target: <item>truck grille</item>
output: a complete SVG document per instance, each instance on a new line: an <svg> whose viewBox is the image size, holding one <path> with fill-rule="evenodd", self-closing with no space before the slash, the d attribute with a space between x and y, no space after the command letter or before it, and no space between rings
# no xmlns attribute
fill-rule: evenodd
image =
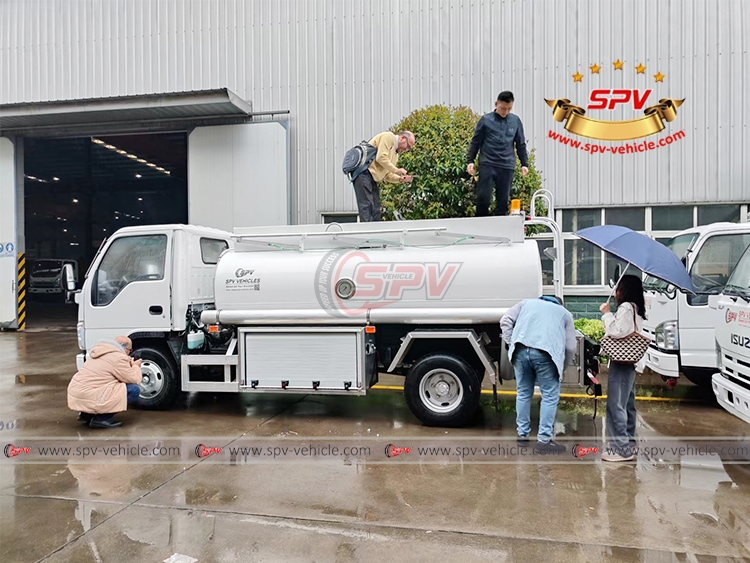
<svg viewBox="0 0 750 563"><path fill-rule="evenodd" d="M47 288L51 288L56 287L60 284L53 281L32 281L30 285L32 286L30 287Z"/></svg>
<svg viewBox="0 0 750 563"><path fill-rule="evenodd" d="M750 390L750 362L740 359L732 355L724 353L722 359L723 371L728 378L742 387Z"/></svg>

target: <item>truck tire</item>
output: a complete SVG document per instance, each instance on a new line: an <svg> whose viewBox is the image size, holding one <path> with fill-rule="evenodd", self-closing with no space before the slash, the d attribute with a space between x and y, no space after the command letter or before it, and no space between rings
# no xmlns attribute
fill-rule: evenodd
<svg viewBox="0 0 750 563"><path fill-rule="evenodd" d="M404 387L405 399L412 413L425 425L441 427L459 427L468 425L478 411L481 388L481 382L474 369L462 358L456 355L435 353L425 356L415 363L407 375Z"/></svg>
<svg viewBox="0 0 750 563"><path fill-rule="evenodd" d="M686 378L695 385L703 389L712 389L712 375L718 371L718 368L713 370L708 369L704 370L700 369L695 369L683 370L682 373Z"/></svg>
<svg viewBox="0 0 750 563"><path fill-rule="evenodd" d="M164 351L157 347L145 346L137 349L137 356L142 359L141 369L143 376L140 395L137 404L139 408L147 410L165 410L173 406L180 394L180 382L177 376L177 369L172 358Z"/></svg>

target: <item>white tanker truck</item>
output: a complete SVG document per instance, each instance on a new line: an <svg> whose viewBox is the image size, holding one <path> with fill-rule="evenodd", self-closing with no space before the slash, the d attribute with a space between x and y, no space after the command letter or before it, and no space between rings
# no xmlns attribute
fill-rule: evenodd
<svg viewBox="0 0 750 563"><path fill-rule="evenodd" d="M103 243L75 300L79 305L79 368L87 351L101 339L126 334L133 340L134 353L142 358L141 408L167 409L181 392L220 392L364 395L378 380L379 371L405 376L405 398L412 412L426 425L459 426L467 424L479 406L480 388L485 374L494 385L498 378L514 378L500 336L499 321L507 309L523 299L542 295L542 267L536 240L525 238L525 225L541 224L552 230L558 254L563 240L553 217L552 195L544 190L533 197L531 218L519 216L251 228L229 233L201 227L176 225L123 228ZM582 385L586 376L581 364L566 371L564 385ZM563 260L554 260L555 291L562 296ZM533 208L540 197L548 201L548 216L537 217ZM583 338L580 334L579 358L583 357Z"/></svg>

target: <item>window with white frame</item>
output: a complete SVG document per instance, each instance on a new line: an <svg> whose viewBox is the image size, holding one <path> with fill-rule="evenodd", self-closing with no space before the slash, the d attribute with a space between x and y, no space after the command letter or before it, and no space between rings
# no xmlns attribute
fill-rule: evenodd
<svg viewBox="0 0 750 563"><path fill-rule="evenodd" d="M707 205L641 206L624 207L564 209L557 210L556 219L563 229L565 270L565 285L595 288L608 285L618 263L623 269L625 264L603 252L595 246L577 237L573 233L584 228L607 224L624 226L647 235L664 244L679 232L689 228L719 222L745 222L749 220L750 206L746 204L713 204ZM545 248L552 245L550 233L545 233L538 236L545 285L551 285L552 275L552 261L541 254ZM640 271L629 266L628 273L640 275Z"/></svg>

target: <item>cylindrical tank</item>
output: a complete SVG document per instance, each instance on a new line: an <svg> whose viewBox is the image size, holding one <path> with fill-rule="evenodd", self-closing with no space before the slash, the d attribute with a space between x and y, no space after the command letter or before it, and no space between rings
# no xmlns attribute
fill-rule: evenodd
<svg viewBox="0 0 750 563"><path fill-rule="evenodd" d="M223 254L217 266L215 285L216 311L204 312L203 321L239 324L290 322L391 322L488 322L498 320L507 309L523 299L537 297L542 294L542 272L537 243L531 239L520 243L473 243L434 248L426 247L397 247L311 251L283 250L267 251L232 250Z"/></svg>

